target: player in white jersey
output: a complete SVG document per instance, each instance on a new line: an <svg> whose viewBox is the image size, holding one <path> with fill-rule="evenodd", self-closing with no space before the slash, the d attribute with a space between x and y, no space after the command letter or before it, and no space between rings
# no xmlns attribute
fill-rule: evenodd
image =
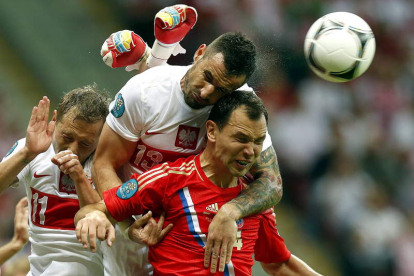
<svg viewBox="0 0 414 276"><path fill-rule="evenodd" d="M79 205L89 204L100 200L98 193L94 190L91 178L91 157L96 147L108 109L108 96L98 92L94 86L88 86L71 91L65 95L59 105L58 111L54 113L52 121L48 122L50 102L46 96L40 101L38 106L34 107L25 138L18 141L9 152L0 164L0 193L10 186L24 184L28 196L29 216L29 233L32 250L29 260L31 272L27 275L68 276L103 276L102 254L99 249L94 253L83 248L76 239L74 221L74 215L79 209Z"/></svg>
<svg viewBox="0 0 414 276"><path fill-rule="evenodd" d="M220 37L207 47L202 44L194 55L194 65L187 67L166 66L162 68L152 68L130 80L116 97L104 128L94 161L92 172L100 193L118 185L133 171L139 173L161 162L199 152L202 148L204 136L203 128L211 105L224 95L230 93L244 84L255 70L255 46L241 34L228 33ZM225 260L226 255L231 254L231 249L235 239L236 220L275 205L280 199L282 190L281 179L274 150L269 141L259 161L252 172L257 179L243 194L223 207L215 217L210 227L206 250L206 268L209 264L210 258L212 254L212 271L215 271L218 256ZM117 175L120 171L124 172L121 180ZM224 269L224 260L219 267ZM131 53L117 53L125 56ZM115 59L120 56L112 55Z"/></svg>

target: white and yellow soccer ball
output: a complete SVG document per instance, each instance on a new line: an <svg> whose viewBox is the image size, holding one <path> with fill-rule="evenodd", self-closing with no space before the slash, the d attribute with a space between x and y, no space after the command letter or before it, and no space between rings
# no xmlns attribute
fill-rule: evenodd
<svg viewBox="0 0 414 276"><path fill-rule="evenodd" d="M347 82L363 74L369 67L375 55L375 40L374 35L369 25L361 18L354 14L346 12L334 12L326 15L318 19L310 28L305 38L304 49L306 59L309 66L319 77L332 82Z"/></svg>

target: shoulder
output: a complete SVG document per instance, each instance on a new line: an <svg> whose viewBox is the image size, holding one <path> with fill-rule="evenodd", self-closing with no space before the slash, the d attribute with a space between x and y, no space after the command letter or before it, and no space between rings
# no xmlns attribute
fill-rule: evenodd
<svg viewBox="0 0 414 276"><path fill-rule="evenodd" d="M155 167L139 176L137 179L140 184L140 186L155 182L163 183L161 185L168 185L171 189L172 187L179 188L185 186L185 180L196 171L195 156L189 156L191 157L177 159L176 161L172 162L166 162ZM178 185L173 185L175 183Z"/></svg>
<svg viewBox="0 0 414 276"><path fill-rule="evenodd" d="M134 83L139 82L149 83L154 82L160 82L167 81L173 79L181 78L189 68L189 66L177 66L165 65L163 66L159 66L146 70L146 71L131 78L130 81Z"/></svg>

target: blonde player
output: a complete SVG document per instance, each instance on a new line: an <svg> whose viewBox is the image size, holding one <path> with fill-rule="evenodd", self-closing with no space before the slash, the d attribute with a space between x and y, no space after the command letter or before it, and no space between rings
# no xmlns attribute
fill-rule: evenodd
<svg viewBox="0 0 414 276"><path fill-rule="evenodd" d="M27 193L29 210L29 233L32 251L29 257L31 275L92 276L103 276L102 254L99 248L94 253L84 250L77 240L75 235L74 216L80 207L79 203L83 204L92 203L101 199L93 187L91 180L91 157L96 147L108 110L108 97L97 91L95 86L87 86L71 91L65 95L59 105L58 110L54 111L52 120L48 122L50 102L47 97L43 97L33 109L26 135L27 136L17 142L0 164L0 193L10 186L24 185Z"/></svg>

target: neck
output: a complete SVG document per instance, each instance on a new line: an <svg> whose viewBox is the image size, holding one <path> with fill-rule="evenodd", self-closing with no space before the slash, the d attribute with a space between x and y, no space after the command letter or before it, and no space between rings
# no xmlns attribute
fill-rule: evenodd
<svg viewBox="0 0 414 276"><path fill-rule="evenodd" d="M200 161L201 167L206 175L213 183L219 187L224 188L229 188L237 186L237 182L238 178L234 176L229 172L225 166L220 163L220 161L215 158L209 151L205 150L200 156Z"/></svg>

